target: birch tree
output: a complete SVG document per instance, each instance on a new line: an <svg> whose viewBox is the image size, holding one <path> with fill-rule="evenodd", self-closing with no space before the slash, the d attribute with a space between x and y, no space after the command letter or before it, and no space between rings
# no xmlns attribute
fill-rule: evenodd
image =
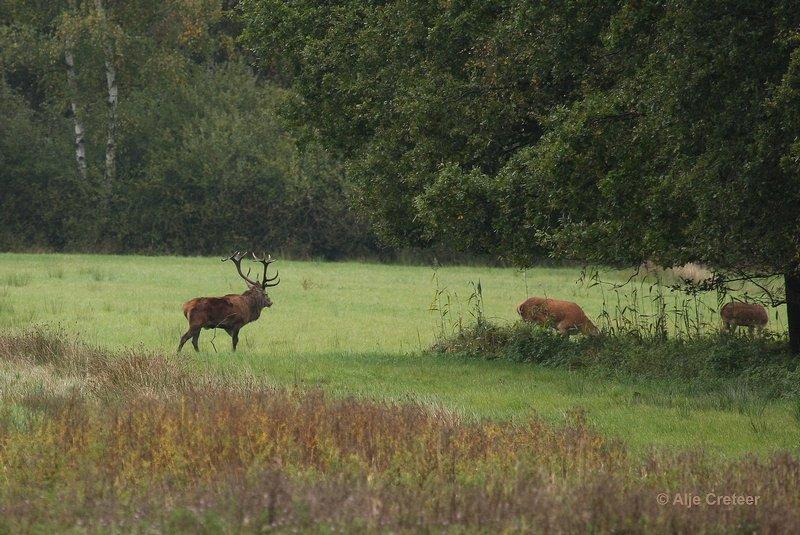
<svg viewBox="0 0 800 535"><path fill-rule="evenodd" d="M74 51L76 35L75 25L70 23L72 18L68 15L62 28L64 36L64 60L66 67L70 113L72 118L74 135L75 156L78 173L83 180L87 179L88 172L85 145L85 129L79 104L80 93L76 69ZM74 0L68 4L72 15L76 9Z"/></svg>
<svg viewBox="0 0 800 535"><path fill-rule="evenodd" d="M115 60L116 51L114 31L110 23L102 0L95 0L95 4L98 20L97 28L99 33L99 40L103 51L107 94L106 100L108 111L106 133L105 178L106 191L110 191L112 185L116 178L116 163L117 143L116 138L118 93Z"/></svg>

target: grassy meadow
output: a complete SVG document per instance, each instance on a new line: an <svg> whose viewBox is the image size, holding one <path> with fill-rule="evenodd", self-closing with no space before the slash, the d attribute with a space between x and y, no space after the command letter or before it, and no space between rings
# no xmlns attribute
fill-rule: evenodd
<svg viewBox="0 0 800 535"><path fill-rule="evenodd" d="M513 269L478 267L424 267L369 264L278 261L282 284L269 291L275 305L242 331L238 353L230 352L230 338L222 331L204 331L200 339L201 353L197 354L187 345L178 359L205 373L258 376L274 384L322 388L337 395L354 395L380 399L409 400L453 411L467 417L522 421L534 414L554 422L562 421L567 412L579 406L587 411L587 421L601 433L620 438L639 451L652 446L687 449L702 448L723 457L796 448L800 441L798 407L791 400L758 400L732 387L725 403L701 393L686 394L674 381L615 380L580 370L563 370L503 361L432 355L424 352L444 329L449 332L458 321L472 322L470 296L474 291L473 282L481 281L485 316L498 323L516 322L515 305L528 294L552 296L576 301L596 320L605 309L618 308L620 297L606 287L575 283L581 273L575 268L538 268L523 272ZM213 258L1 254L0 259L0 327L5 332L21 332L32 325L44 325L90 345L113 350L130 348L172 354L186 325L180 305L191 297L243 291L243 285L232 266ZM714 296L706 297L708 307L696 307L708 329L716 328ZM623 282L630 273L608 273L604 279ZM781 311L771 319L773 329L780 330ZM438 291L438 310L430 311ZM685 297L668 295L668 299L681 300Z"/></svg>
<svg viewBox="0 0 800 535"><path fill-rule="evenodd" d="M540 268L527 271L480 267L430 267L279 261L282 283L270 291L274 306L242 330L238 353L231 353L228 335L203 331L199 355L189 348L175 355L178 338L186 327L180 305L191 297L239 292L244 288L232 266L211 258L168 258L71 255L1 254L0 259L0 532L166 532L170 533L297 532L651 532L790 532L800 530L800 404L795 397L797 370L781 360L781 346L770 340L705 335L683 345L682 335L717 330L714 295L688 308L685 298L634 284L625 297L608 286L576 283L581 272L568 268ZM646 329L652 309L670 309L672 341L629 345L625 335L566 341L548 331L516 325L515 305L530 293L577 300L602 327ZM482 312L497 332L521 333L532 353L564 351L574 359L563 365L433 350L476 330L476 281L481 280ZM663 506L656 499L684 494L758 496L759 506ZM751 374L729 374L753 361L777 359ZM626 281L631 273L608 273L608 281ZM782 329L780 310L770 329Z"/></svg>

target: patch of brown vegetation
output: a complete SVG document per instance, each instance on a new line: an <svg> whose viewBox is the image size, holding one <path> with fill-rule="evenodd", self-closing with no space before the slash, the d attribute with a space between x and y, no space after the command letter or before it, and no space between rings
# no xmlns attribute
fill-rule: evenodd
<svg viewBox="0 0 800 535"><path fill-rule="evenodd" d="M710 460L700 453L631 455L623 444L595 433L577 410L559 427L535 418L523 423L472 421L418 404L332 398L322 392L270 388L251 380L208 378L167 357L133 352L110 354L40 332L17 336L0 336L0 361L18 372L47 373L78 385L68 394L32 389L27 397L0 398L0 532L55 529L192 532L203 530L258 532L271 529L341 529L373 532L474 531L612 532L797 531L800 527L800 461L788 452L765 460L751 458L725 463ZM704 506L692 509L656 503L658 492L758 494L762 497L757 507Z"/></svg>

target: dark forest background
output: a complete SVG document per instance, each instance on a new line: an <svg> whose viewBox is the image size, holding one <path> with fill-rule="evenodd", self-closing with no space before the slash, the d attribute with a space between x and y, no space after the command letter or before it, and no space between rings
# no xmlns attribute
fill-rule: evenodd
<svg viewBox="0 0 800 535"><path fill-rule="evenodd" d="M265 247L304 256L340 258L430 247L527 265L551 258L615 265L704 263L739 277L800 274L800 5L796 0L692 2L638 0L539 2L516 0L365 1L345 0L6 0L0 4L0 249L40 248L55 250L204 254L240 247Z"/></svg>
<svg viewBox="0 0 800 535"><path fill-rule="evenodd" d="M310 134L300 144L281 120L279 110L297 96L283 83L279 72L253 69L253 59L237 41L241 28L234 2L184 1L11 1L0 4L0 250L34 249L75 251L204 254L224 252L234 247L264 247L297 255L334 259L382 252L367 222L353 210L341 163ZM108 101L113 89L117 95L116 104ZM113 143L113 162L109 162L109 143ZM77 157L79 144L83 146L83 162ZM114 74L113 87L108 78L109 68ZM81 140L76 134L76 123L82 130ZM71 55L72 68L64 58Z"/></svg>

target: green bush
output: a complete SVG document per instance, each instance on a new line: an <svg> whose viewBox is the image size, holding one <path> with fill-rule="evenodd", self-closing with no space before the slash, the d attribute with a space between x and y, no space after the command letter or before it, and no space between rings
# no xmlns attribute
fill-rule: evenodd
<svg viewBox="0 0 800 535"><path fill-rule="evenodd" d="M769 338L754 338L724 334L716 334L686 339L631 336L563 337L553 330L541 326L522 323L500 326L484 322L458 332L449 339L440 340L431 351L495 359L502 358L515 362L569 369L580 367L617 380L640 379L665 381L682 390L703 393L713 391L723 393L733 388L740 388L764 398L795 398L800 396L800 363L787 352L785 341Z"/></svg>
<svg viewBox="0 0 800 535"><path fill-rule="evenodd" d="M538 325L531 326L522 324L517 324L511 328L508 343L505 349L505 355L508 359L518 362L531 362L555 366L570 366L580 354L580 344L558 334L552 330Z"/></svg>
<svg viewBox="0 0 800 535"><path fill-rule="evenodd" d="M489 359L498 358L504 355L503 348L507 347L510 333L506 329L485 321L481 321L466 329L459 329L451 337L441 339L434 344L433 351L441 353L451 353L474 356L481 356Z"/></svg>

